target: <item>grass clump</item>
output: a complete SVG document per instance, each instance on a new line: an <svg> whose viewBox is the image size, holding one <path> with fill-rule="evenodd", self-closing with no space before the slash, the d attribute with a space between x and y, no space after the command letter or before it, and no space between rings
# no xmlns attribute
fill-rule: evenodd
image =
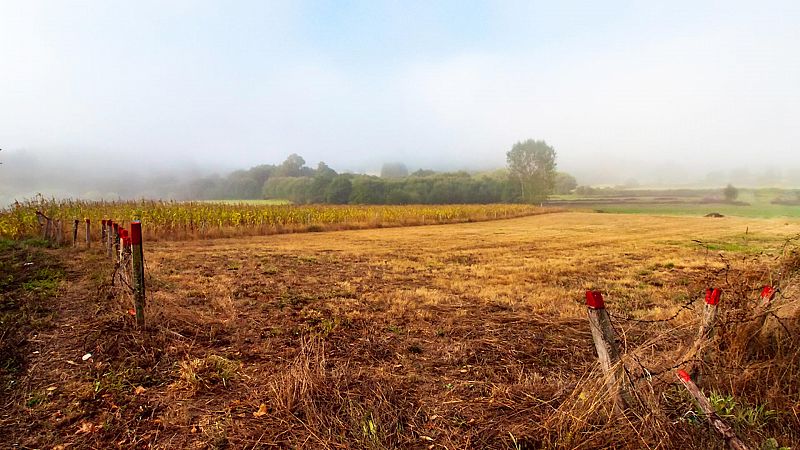
<svg viewBox="0 0 800 450"><path fill-rule="evenodd" d="M233 381L238 377L240 367L239 363L218 355L211 355L204 358L196 358L180 362L178 367L179 373L179 382L181 386L194 392L196 392L206 389L212 389L221 386L227 389Z"/></svg>

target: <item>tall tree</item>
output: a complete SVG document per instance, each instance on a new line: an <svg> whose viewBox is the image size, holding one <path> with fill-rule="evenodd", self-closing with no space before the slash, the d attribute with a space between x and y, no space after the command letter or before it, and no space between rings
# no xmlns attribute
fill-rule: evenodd
<svg viewBox="0 0 800 450"><path fill-rule="evenodd" d="M390 163L384 163L381 169L381 178L404 178L408 176L408 170L405 164L401 162L392 162Z"/></svg>
<svg viewBox="0 0 800 450"><path fill-rule="evenodd" d="M553 190L554 186L556 162L556 151L544 141L529 139L523 142L517 142L507 154L507 160L510 178L517 183L520 189L520 201L527 203L538 203L546 199Z"/></svg>
<svg viewBox="0 0 800 450"><path fill-rule="evenodd" d="M294 153L289 155L285 161L278 167L278 176L289 177L298 177L303 175L303 169L305 164L305 160L300 156Z"/></svg>

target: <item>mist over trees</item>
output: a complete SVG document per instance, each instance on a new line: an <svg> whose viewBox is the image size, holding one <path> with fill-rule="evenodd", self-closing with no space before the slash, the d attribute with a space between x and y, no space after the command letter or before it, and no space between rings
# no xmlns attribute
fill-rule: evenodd
<svg viewBox="0 0 800 450"><path fill-rule="evenodd" d="M568 174L555 172L555 151L542 141L529 140L515 145L509 153L509 168L480 173L456 172L439 172L421 169L409 174L407 166L400 162L388 162L383 165L379 176L338 172L321 161L316 168L306 167L304 158L294 153L279 165L262 165L234 172L224 178L213 176L191 181L187 194L191 199L278 199L300 204L313 203L356 204L444 204L541 202L557 188L557 193L570 193L577 185L575 178Z"/></svg>
<svg viewBox="0 0 800 450"><path fill-rule="evenodd" d="M339 172L322 161L310 168L303 157L294 153L278 164L262 164L223 175L200 173L196 170L176 168L158 171L150 168L139 175L118 170L65 170L38 160L32 155L18 154L2 166L5 173L0 182L0 200L7 204L43 193L45 197L118 200L117 199L154 198L181 200L241 200L278 199L300 204L315 203L350 204L440 204L540 202L552 193L569 194L577 185L575 178L568 174L555 172L555 151L541 141L530 140L515 145L509 153L509 168L478 172L440 172L422 168L411 173L404 162L387 162L381 167L380 176Z"/></svg>

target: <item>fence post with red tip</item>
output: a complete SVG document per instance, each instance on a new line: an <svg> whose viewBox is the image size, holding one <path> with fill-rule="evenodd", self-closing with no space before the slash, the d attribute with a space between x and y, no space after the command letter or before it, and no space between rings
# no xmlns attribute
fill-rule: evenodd
<svg viewBox="0 0 800 450"><path fill-rule="evenodd" d="M737 450L747 450L748 448L740 438L736 434L733 429L729 426L720 418L715 409L697 385L693 382L689 373L683 370L678 370L676 374L679 380L695 401L703 412L708 422L725 440L732 449Z"/></svg>
<svg viewBox="0 0 800 450"><path fill-rule="evenodd" d="M709 288L706 291L702 323L699 332L698 338L702 340L709 340L713 335L717 314L717 309L721 296L721 290L718 288Z"/></svg>
<svg viewBox="0 0 800 450"><path fill-rule="evenodd" d="M142 230L140 221L133 221L130 226L130 241L132 249L133 280L134 296L134 302L137 326L143 328L145 324L144 309L146 304L145 291L143 250L142 245Z"/></svg>
<svg viewBox="0 0 800 450"><path fill-rule="evenodd" d="M606 384L615 401L615 411L620 412L627 408L631 404L631 399L624 384L624 367L620 362L620 354L615 340L615 336L608 311L606 310L602 294L598 291L586 290L586 302L591 332L599 360L606 377Z"/></svg>

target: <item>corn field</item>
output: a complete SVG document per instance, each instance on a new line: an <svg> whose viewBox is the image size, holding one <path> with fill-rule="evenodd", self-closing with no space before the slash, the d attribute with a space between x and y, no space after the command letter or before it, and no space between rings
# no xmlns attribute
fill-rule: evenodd
<svg viewBox="0 0 800 450"><path fill-rule="evenodd" d="M90 219L93 233L99 237L99 224L104 218L123 223L134 220L142 220L145 240L194 239L298 232L466 222L508 218L544 213L550 210L528 205L493 204L489 205L373 205L368 206L350 205L257 205L245 203L184 202L153 200L125 201L110 201L57 200L39 197L17 203L0 211L0 237L17 239L41 236L41 229L36 217L37 211L64 224L70 224L75 219Z"/></svg>

